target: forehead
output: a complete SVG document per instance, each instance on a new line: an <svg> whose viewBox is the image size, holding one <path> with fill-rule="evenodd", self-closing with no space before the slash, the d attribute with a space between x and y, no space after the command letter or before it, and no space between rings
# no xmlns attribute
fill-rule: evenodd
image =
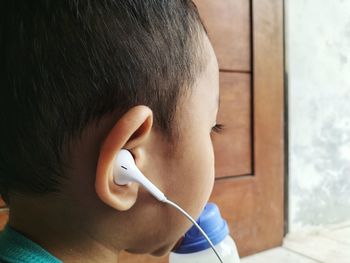
<svg viewBox="0 0 350 263"><path fill-rule="evenodd" d="M201 93L205 93L209 96L206 98L201 98L208 102L208 106L211 105L211 109L217 109L219 100L219 71L217 59L213 48L207 36L206 35L204 39L205 45L205 51L208 57L206 70L204 72L200 77L198 82L201 83L199 89Z"/></svg>
<svg viewBox="0 0 350 263"><path fill-rule="evenodd" d="M218 109L219 85L219 73L217 61L215 53L209 40L205 34L204 39L203 51L203 55L207 56L206 63L205 67L202 73L198 75L194 86L192 87L188 97L186 98L181 110L184 110L181 120L188 121L195 119L204 122L209 122L204 118L210 118L210 122L212 122L213 117L215 118L217 107Z"/></svg>

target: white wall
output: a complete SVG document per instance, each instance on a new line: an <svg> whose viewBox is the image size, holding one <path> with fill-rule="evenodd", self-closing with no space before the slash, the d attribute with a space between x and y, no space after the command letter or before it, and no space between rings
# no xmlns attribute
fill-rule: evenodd
<svg viewBox="0 0 350 263"><path fill-rule="evenodd" d="M350 220L350 0L286 0L285 4L286 20L286 65L289 78L288 84L289 88L289 166L289 219L291 232L297 231L300 227L329 224Z"/></svg>

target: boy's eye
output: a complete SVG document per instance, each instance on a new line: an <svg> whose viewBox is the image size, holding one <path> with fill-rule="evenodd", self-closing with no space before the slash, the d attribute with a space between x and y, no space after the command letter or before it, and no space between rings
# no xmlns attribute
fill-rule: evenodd
<svg viewBox="0 0 350 263"><path fill-rule="evenodd" d="M212 132L219 133L221 133L223 131L224 127L224 125L222 124L217 124L213 127L212 128Z"/></svg>

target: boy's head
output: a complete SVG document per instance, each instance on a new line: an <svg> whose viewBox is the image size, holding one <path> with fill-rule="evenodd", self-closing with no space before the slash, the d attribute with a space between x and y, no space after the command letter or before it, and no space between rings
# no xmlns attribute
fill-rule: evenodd
<svg viewBox="0 0 350 263"><path fill-rule="evenodd" d="M195 217L199 215L212 190L214 175L214 160L211 137L212 128L215 124L218 107L218 70L216 58L194 5L188 0L58 1L21 1L1 2L0 43L1 47L0 94L1 147L0 152L0 191L10 207L10 224L26 233L55 253L60 253L51 238L44 235L55 234L56 240L66 239L73 244L92 240L114 252L124 249L133 252L161 255L169 251L190 225L185 219L170 207L160 203L138 185L119 186L113 183L113 161L119 150L123 147L131 152L139 169L172 200L176 202Z"/></svg>

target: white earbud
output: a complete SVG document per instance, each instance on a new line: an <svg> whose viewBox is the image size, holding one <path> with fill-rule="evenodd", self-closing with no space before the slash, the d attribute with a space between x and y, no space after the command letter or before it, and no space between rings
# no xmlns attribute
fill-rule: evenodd
<svg viewBox="0 0 350 263"><path fill-rule="evenodd" d="M115 161L114 166L114 182L119 185L125 185L131 182L137 182L148 190L154 197L163 202L167 199L163 193L145 177L135 164L132 154L128 150L122 149L118 154Z"/></svg>

